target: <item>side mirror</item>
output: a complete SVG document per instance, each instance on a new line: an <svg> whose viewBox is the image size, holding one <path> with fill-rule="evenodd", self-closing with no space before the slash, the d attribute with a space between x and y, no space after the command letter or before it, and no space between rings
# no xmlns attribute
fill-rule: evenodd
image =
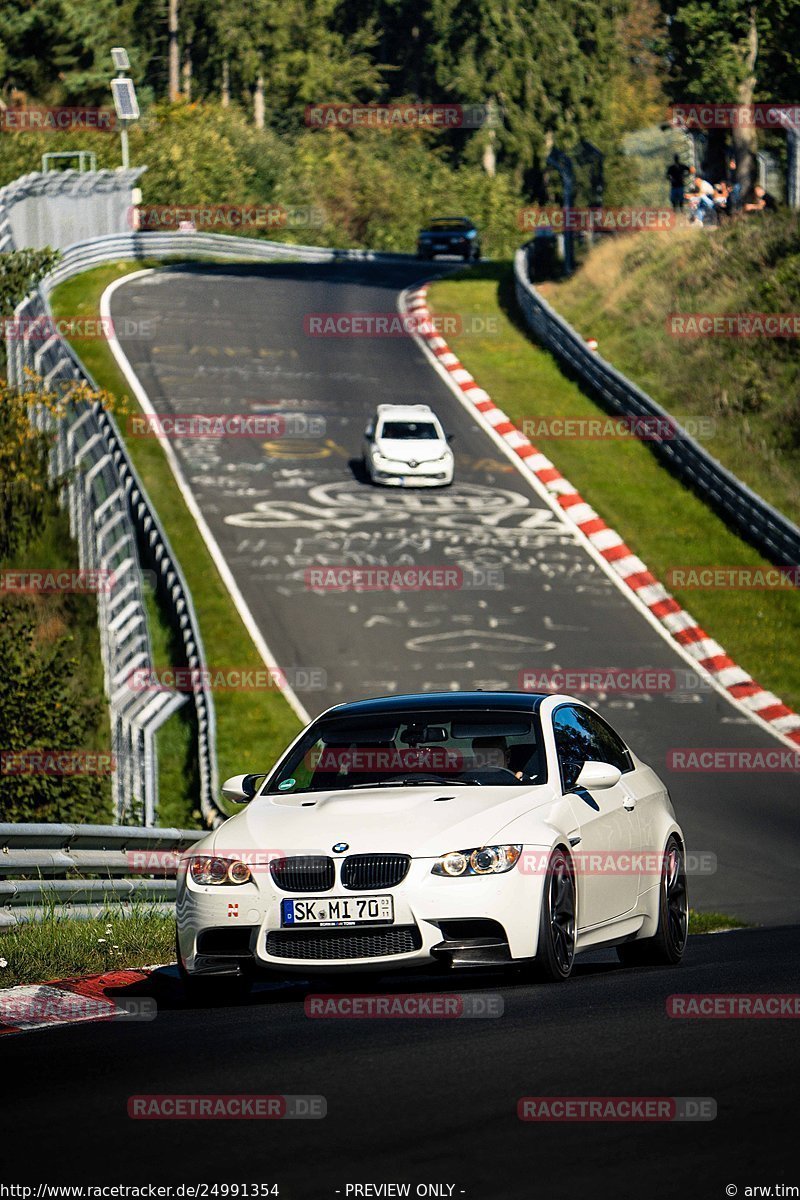
<svg viewBox="0 0 800 1200"><path fill-rule="evenodd" d="M262 774L246 774L229 778L222 785L222 794L225 799L238 804L245 804L252 800L266 777Z"/></svg>
<svg viewBox="0 0 800 1200"><path fill-rule="evenodd" d="M584 763L579 775L572 789L582 788L590 791L608 789L619 783L622 774L619 768L603 762L588 761Z"/></svg>
<svg viewBox="0 0 800 1200"><path fill-rule="evenodd" d="M455 434L451 433L447 433L449 434L446 434L446 440L448 443L452 443L455 438Z"/></svg>
<svg viewBox="0 0 800 1200"><path fill-rule="evenodd" d="M375 434L373 430L366 430L364 436L366 441L372 443L375 439Z"/></svg>

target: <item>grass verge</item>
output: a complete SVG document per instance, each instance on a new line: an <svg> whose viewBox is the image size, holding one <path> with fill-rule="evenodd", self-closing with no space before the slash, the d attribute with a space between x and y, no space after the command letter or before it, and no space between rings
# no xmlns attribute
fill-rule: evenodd
<svg viewBox="0 0 800 1200"><path fill-rule="evenodd" d="M697 439L741 480L794 521L800 521L800 403L798 399L796 338L755 336L685 336L690 314L795 314L800 304L800 222L796 213L783 213L771 218L744 218L713 229L685 228L658 235L603 239L590 253L579 270L567 281L542 285L541 292L583 336L597 338L601 354L642 387L680 421L697 430Z"/></svg>
<svg viewBox="0 0 800 1200"><path fill-rule="evenodd" d="M704 934L720 932L747 927L746 923L738 919L719 912L709 912L705 913L690 909L689 914L689 934Z"/></svg>
<svg viewBox="0 0 800 1200"><path fill-rule="evenodd" d="M129 453L161 520L182 567L194 603L206 652L213 648L213 667L262 668L263 664L219 574L196 525L185 504L158 439L141 438L128 441ZM217 754L220 779L250 770L266 770L299 729L298 719L278 692L238 692L229 690L214 695L217 723ZM164 725L158 735L160 786L160 823L186 824L197 805L197 793L186 796L187 763L191 749L191 731L185 707ZM101 294L111 282L144 267L160 265L143 261L102 266L65 282L56 289L50 299L55 316L98 316ZM75 340L72 344L97 383L119 399L127 397L128 412L139 410L105 340ZM169 631L151 603L151 634L158 667L177 665L170 656Z"/></svg>
<svg viewBox="0 0 800 1200"><path fill-rule="evenodd" d="M665 584L671 567L713 565L763 567L770 565L725 525L699 498L689 491L660 466L645 444L630 435L606 440L532 440ZM449 340L455 353L480 384L517 425L539 418L598 418L601 409L561 372L552 356L531 342L517 312L511 263L489 264L434 284L429 292L433 311L496 319L495 332L453 335ZM672 589L676 598L743 668L794 708L800 708L800 672L788 648L800 644L800 593L795 588L782 591L707 591Z"/></svg>
<svg viewBox="0 0 800 1200"><path fill-rule="evenodd" d="M83 976L174 961L175 935L174 915L150 911L147 905L135 905L122 914L119 906L111 907L99 917L83 921L72 920L53 908L39 921L13 927L0 935L0 988L59 979Z"/></svg>

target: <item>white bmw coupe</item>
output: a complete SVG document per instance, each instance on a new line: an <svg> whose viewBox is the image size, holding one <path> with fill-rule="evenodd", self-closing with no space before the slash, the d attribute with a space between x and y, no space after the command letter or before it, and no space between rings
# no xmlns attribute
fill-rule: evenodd
<svg viewBox="0 0 800 1200"><path fill-rule="evenodd" d="M595 711L570 696L503 692L406 694L333 706L310 724L268 774L236 776L222 787L226 798L248 806L194 845L179 870L177 898L178 964L185 983L197 992L246 989L259 971L308 974L427 966L530 968L544 980L565 980L580 950L615 945L622 963L679 963L686 945L688 918L684 839L665 786Z"/></svg>

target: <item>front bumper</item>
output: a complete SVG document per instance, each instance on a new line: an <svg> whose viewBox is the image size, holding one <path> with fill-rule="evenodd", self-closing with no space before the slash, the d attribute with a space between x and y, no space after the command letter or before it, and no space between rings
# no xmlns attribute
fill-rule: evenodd
<svg viewBox="0 0 800 1200"><path fill-rule="evenodd" d="M445 486L453 481L454 473L454 463L446 460L429 463L422 463L413 468L406 464L393 464L383 467L378 467L371 461L369 465L370 475L373 483L385 486L406 487L426 487Z"/></svg>
<svg viewBox="0 0 800 1200"><path fill-rule="evenodd" d="M177 901L178 937L182 961L189 974L234 974L246 967L275 972L307 974L336 971L379 971L436 964L455 967L499 965L535 956L542 882L515 869L502 875L452 879L431 875L432 859L413 860L408 874L401 884L382 891L394 899L394 919L392 925L354 925L324 929L312 925L288 929L281 926L281 900L295 894L276 889L268 872L260 873L257 881L237 888L202 887L190 882L179 890ZM338 884L327 895L347 895Z"/></svg>
<svg viewBox="0 0 800 1200"><path fill-rule="evenodd" d="M429 242L418 242L417 253L419 257L433 259L439 256L452 256L463 257L472 251L472 243L466 239L454 239L450 241L440 241L436 244Z"/></svg>

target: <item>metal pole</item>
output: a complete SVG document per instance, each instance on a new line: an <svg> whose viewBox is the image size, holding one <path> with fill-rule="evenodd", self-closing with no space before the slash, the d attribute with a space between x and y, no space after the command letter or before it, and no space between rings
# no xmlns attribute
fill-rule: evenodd
<svg viewBox="0 0 800 1200"><path fill-rule="evenodd" d="M788 147L788 153L786 198L788 206L795 210L800 209L800 130L793 127L787 127L786 131Z"/></svg>
<svg viewBox="0 0 800 1200"><path fill-rule="evenodd" d="M121 121L121 139L122 165L123 169L128 169L130 165L129 156L128 130L126 121Z"/></svg>

